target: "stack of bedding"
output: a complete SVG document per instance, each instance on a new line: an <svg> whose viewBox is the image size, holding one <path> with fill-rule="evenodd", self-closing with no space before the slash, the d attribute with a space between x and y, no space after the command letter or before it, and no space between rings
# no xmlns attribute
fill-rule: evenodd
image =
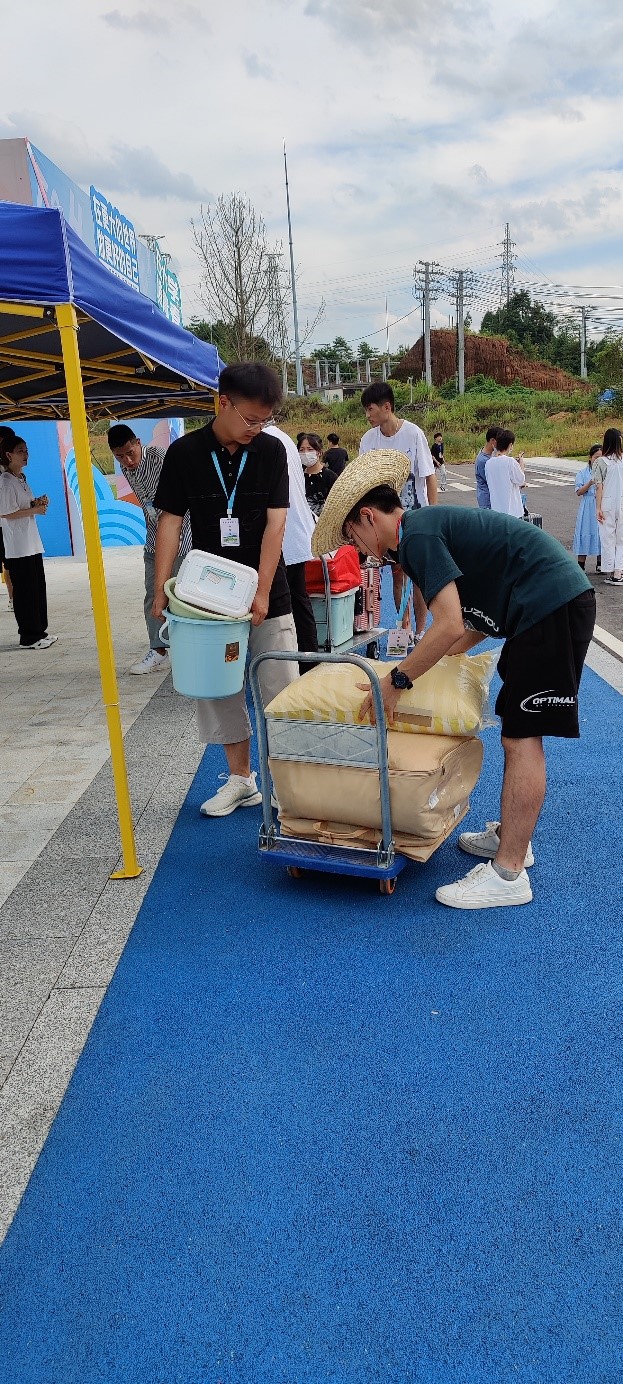
<svg viewBox="0 0 623 1384"><path fill-rule="evenodd" d="M365 694L360 685L368 680L357 665L323 663L283 690L266 709L270 766L279 804L282 834L335 843L375 847L379 839L381 820L377 729L370 723L357 720ZM387 755L393 832L397 850L417 860L426 860L466 814L471 793L481 771L483 749L477 734L489 722L488 691L496 657L488 654L445 658L399 697L393 725L387 732ZM370 662L370 667L382 678L395 664Z"/></svg>

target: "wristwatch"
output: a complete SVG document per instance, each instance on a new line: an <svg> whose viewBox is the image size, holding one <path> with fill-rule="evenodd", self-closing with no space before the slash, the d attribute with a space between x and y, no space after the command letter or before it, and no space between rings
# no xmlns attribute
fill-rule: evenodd
<svg viewBox="0 0 623 1384"><path fill-rule="evenodd" d="M406 673L402 672L397 668L393 668L390 676L393 687L398 690L410 690L413 686L413 682L411 681Z"/></svg>

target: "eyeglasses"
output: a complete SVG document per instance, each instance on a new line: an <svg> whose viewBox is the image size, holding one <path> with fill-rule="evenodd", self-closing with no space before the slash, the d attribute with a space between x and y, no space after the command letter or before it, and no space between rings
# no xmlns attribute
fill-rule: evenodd
<svg viewBox="0 0 623 1384"><path fill-rule="evenodd" d="M272 416L265 420L250 420L244 417L230 398L230 403L247 428L251 430L262 430L273 424L274 426L274 419Z"/></svg>

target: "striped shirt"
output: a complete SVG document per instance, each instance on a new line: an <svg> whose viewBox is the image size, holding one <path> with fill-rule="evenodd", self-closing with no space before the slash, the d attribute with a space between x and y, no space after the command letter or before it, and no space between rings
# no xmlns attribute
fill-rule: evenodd
<svg viewBox="0 0 623 1384"><path fill-rule="evenodd" d="M136 469L126 468L121 462L119 468L139 501L145 517L147 532L145 546L145 553L154 555L157 525L161 511L153 506L153 501L160 478L166 451L154 445L142 447L141 461ZM192 537L188 511L184 517L180 536L179 555L184 558L192 547Z"/></svg>

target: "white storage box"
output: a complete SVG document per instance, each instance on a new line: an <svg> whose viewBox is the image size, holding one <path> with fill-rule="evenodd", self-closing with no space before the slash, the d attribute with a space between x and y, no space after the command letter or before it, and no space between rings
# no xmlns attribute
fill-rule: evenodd
<svg viewBox="0 0 623 1384"><path fill-rule="evenodd" d="M175 592L178 599L188 604L219 614L235 618L248 614L256 594L259 574L254 569L224 557L192 549L184 559L176 577Z"/></svg>

